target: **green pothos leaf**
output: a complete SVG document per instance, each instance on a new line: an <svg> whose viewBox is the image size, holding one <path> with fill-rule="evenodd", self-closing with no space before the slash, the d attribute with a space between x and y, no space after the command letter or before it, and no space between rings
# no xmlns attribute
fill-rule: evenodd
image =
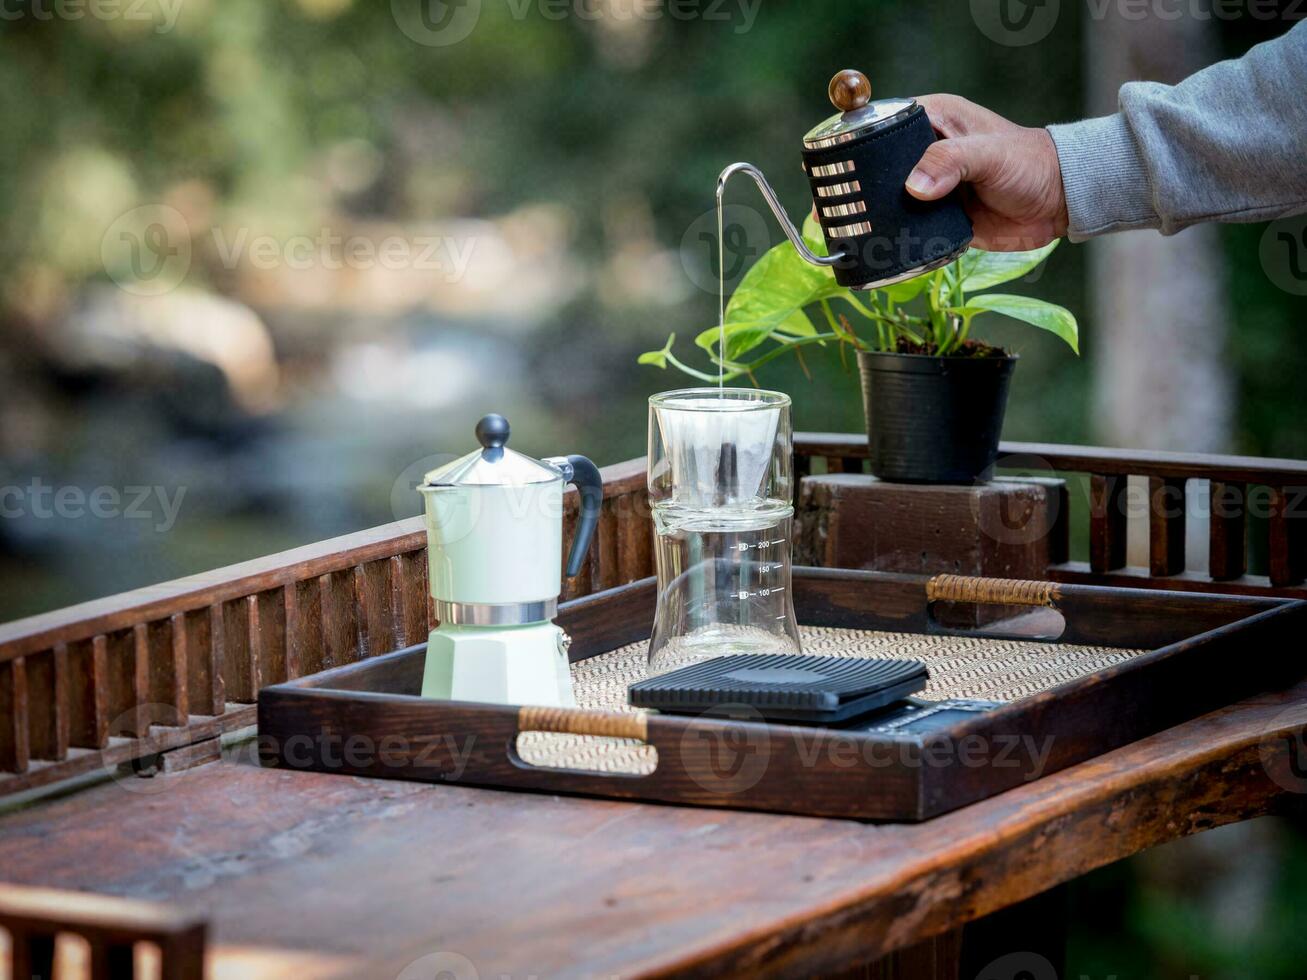
<svg viewBox="0 0 1307 980"><path fill-rule="evenodd" d="M1016 252L989 252L973 248L968 250L958 261L963 290L968 293L988 288L1018 279L1037 268L1058 245L1059 240L1055 239L1040 249Z"/></svg>
<svg viewBox="0 0 1307 980"><path fill-rule="evenodd" d="M1075 316L1066 308L1034 298L1008 294L985 294L969 297L966 304L967 310L997 312L1048 331L1063 339L1078 355L1078 325Z"/></svg>
<svg viewBox="0 0 1307 980"><path fill-rule="evenodd" d="M675 342L676 336L673 332L669 337L665 346L661 350L648 352L639 355L638 364L655 366L666 370L668 357Z"/></svg>
<svg viewBox="0 0 1307 980"><path fill-rule="evenodd" d="M881 288L882 292L891 300L897 304L906 303L920 295L929 285L931 273L928 273L905 281Z"/></svg>

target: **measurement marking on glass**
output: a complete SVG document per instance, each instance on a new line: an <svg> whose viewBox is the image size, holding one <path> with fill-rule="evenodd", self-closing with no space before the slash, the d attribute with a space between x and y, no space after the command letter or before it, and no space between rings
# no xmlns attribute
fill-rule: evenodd
<svg viewBox="0 0 1307 980"><path fill-rule="evenodd" d="M745 552L752 549L759 550L775 547L786 543L786 539L778 539L774 540L766 540L751 544L744 542L740 542L735 545L736 549L740 552Z"/></svg>
<svg viewBox="0 0 1307 980"><path fill-rule="evenodd" d="M731 597L743 600L754 597L765 598L784 591L784 586L763 588L752 591L742 590L738 592L728 593Z"/></svg>

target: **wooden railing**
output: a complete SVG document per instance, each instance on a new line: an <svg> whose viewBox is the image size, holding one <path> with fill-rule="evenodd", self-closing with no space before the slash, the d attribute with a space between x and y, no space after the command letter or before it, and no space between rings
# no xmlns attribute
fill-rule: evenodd
<svg viewBox="0 0 1307 980"><path fill-rule="evenodd" d="M425 538L420 519L411 519L210 572L0 626L0 796L205 742L254 723L259 688L420 642L433 624L427 581ZM1088 561L1058 553L1047 574L1058 581L1307 597L1307 464L1293 461L1146 453L1037 444L1004 443L1005 461L1033 474L1088 474ZM595 546L579 576L565 583L565 599L641 579L653 573L652 538L643 459L604 468L605 500ZM1183 547L1184 481L1210 480L1212 501L1221 500L1209 532L1210 572L1185 572ZM795 447L797 472L860 471L866 467L866 439L859 435L798 434ZM1149 482L1149 566L1126 567L1127 476L1145 476ZM1245 561L1252 491L1266 487L1268 574L1248 575ZM1070 522L1074 495L1064 492L1059 514ZM564 516L567 537L575 522L575 494Z"/></svg>
<svg viewBox="0 0 1307 980"><path fill-rule="evenodd" d="M1064 554L1048 569L1048 578L1069 582L1239 594L1266 594L1307 599L1307 461L1121 450L1004 441L998 466L1026 474L1064 477L1080 473L1087 478L1087 499L1079 502L1087 510L1088 542L1086 560L1074 561ZM851 434L798 434L794 445L798 472L862 472L869 454L864 436ZM1206 481L1207 555L1204 571L1186 570L1186 484L1192 480ZM1127 528L1133 516L1147 523L1147 565L1129 566L1127 559ZM1248 574L1251 517L1259 517L1263 535L1266 574ZM1074 520L1077 496L1063 491L1058 518L1066 524ZM1129 476L1146 480L1135 500L1129 492Z"/></svg>
<svg viewBox="0 0 1307 980"><path fill-rule="evenodd" d="M157 949L157 967L150 972L165 980L203 980L206 927L202 920L155 903L76 892L0 884L0 926L8 935L9 970L0 973L16 978L49 980L56 974L56 964L65 969L59 976L84 976L94 980L129 980L136 975L135 963L138 944L146 943ZM58 936L73 935L85 941L85 956L60 963L56 956Z"/></svg>
<svg viewBox="0 0 1307 980"><path fill-rule="evenodd" d="M424 641L434 622L429 599L425 533L420 519L410 519L225 568L0 625L0 796L193 745L253 724L259 688ZM645 577L652 572L651 534L642 460L604 468L606 497L593 549L579 576L565 583L566 599ZM577 506L573 491L565 514L565 534L570 539Z"/></svg>

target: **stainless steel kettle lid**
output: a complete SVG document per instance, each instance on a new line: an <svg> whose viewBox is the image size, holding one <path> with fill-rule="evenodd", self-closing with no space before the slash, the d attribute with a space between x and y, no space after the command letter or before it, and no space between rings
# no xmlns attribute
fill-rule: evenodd
<svg viewBox="0 0 1307 980"><path fill-rule="evenodd" d="M833 77L828 88L828 94L833 105L840 111L812 129L804 138L805 148L819 149L838 145L903 118L912 112L918 105L915 99L901 98L871 99L871 85L866 76L859 71L849 69L840 72Z"/></svg>
<svg viewBox="0 0 1307 980"><path fill-rule="evenodd" d="M507 448L507 444L511 430L508 422L502 415L493 414L483 417L477 424L475 434L482 448L427 473L420 488L425 487L490 486L517 486L558 481L562 479L562 473L555 467Z"/></svg>

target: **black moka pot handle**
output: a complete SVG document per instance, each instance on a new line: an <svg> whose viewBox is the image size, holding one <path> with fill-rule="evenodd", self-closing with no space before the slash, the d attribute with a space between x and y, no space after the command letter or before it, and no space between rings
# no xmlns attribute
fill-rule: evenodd
<svg viewBox="0 0 1307 980"><path fill-rule="evenodd" d="M603 501L603 482L598 468L589 458L582 455L570 455L565 457L551 458L546 461L561 469L565 483L575 485L580 495L579 518L568 559L565 573L568 578L576 576L580 571L598 523Z"/></svg>

